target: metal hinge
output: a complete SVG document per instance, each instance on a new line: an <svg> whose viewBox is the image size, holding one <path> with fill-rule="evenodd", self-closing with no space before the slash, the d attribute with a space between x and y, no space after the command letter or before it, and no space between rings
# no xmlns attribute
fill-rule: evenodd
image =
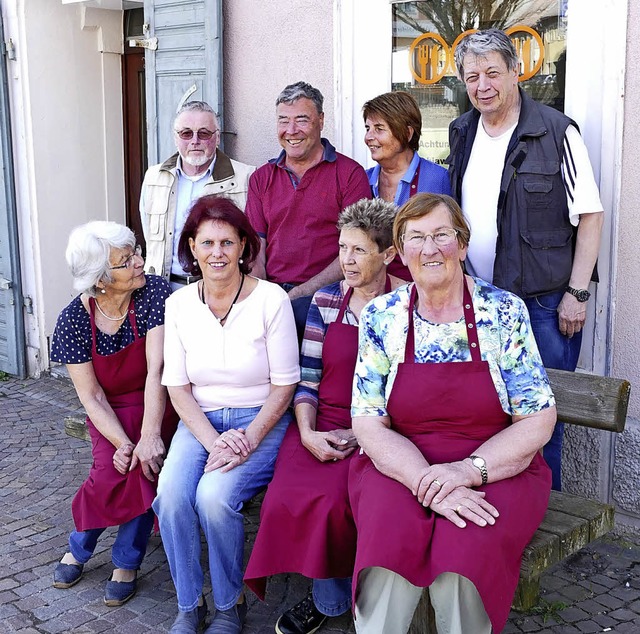
<svg viewBox="0 0 640 634"><path fill-rule="evenodd" d="M6 56L10 60L15 61L16 59L15 46L11 38L6 42L2 42L1 51L2 49L2 55Z"/></svg>
<svg viewBox="0 0 640 634"><path fill-rule="evenodd" d="M28 315L29 314L33 314L33 301L31 297L29 296L24 296L23 299L23 304Z"/></svg>

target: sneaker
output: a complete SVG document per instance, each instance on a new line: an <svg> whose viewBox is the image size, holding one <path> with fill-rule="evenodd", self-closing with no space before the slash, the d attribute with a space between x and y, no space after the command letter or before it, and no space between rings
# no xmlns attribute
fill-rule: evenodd
<svg viewBox="0 0 640 634"><path fill-rule="evenodd" d="M188 612L179 612L170 630L170 634L196 634L204 628L205 620L208 613L208 609L206 601L203 601L203 605L199 606Z"/></svg>
<svg viewBox="0 0 640 634"><path fill-rule="evenodd" d="M315 606L312 595L310 593L307 597L280 616L275 626L275 631L279 634L313 634L321 627L328 617L320 612Z"/></svg>
<svg viewBox="0 0 640 634"><path fill-rule="evenodd" d="M246 600L242 603L238 604L227 610L217 610L211 623L204 634L240 634L243 627L247 612L247 603Z"/></svg>
<svg viewBox="0 0 640 634"><path fill-rule="evenodd" d="M70 564L58 563L54 572L54 580L53 587L61 589L66 589L71 587L80 581L83 573L83 564Z"/></svg>

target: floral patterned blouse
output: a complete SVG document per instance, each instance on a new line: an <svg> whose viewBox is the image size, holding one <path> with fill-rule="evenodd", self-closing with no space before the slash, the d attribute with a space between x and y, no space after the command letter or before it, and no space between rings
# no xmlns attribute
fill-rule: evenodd
<svg viewBox="0 0 640 634"><path fill-rule="evenodd" d="M528 312L523 301L511 293L498 288L479 278L472 278L474 282L473 301L482 360L488 362L492 378L503 409L509 415L527 415L554 405L555 401L531 328ZM371 301L362 312L360 320L359 355L355 372L351 416L387 416L386 406L397 371L398 364L403 362L408 324L408 308L412 283ZM466 362L471 360L464 317L454 323L435 324L424 319L416 311L414 315L416 363Z"/></svg>

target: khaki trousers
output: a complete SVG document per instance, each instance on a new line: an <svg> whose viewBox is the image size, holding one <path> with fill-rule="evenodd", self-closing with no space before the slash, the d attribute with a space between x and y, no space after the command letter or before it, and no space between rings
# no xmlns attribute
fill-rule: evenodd
<svg viewBox="0 0 640 634"><path fill-rule="evenodd" d="M422 593L423 588L415 586L398 574L384 568L374 567L365 569L360 575L355 608L355 625L357 634L405 634L408 630ZM437 577L429 589L430 598L436 617L436 627L438 634L491 634L491 624L485 610L480 596L472 582L463 576L453 573L443 573Z"/></svg>

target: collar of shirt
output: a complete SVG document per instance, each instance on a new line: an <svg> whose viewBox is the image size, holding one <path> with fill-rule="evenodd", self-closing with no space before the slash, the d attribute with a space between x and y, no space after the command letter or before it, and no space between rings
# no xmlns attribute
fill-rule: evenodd
<svg viewBox="0 0 640 634"><path fill-rule="evenodd" d="M283 149L278 157L269 160L269 163L274 164L287 172L294 188L297 188L299 181L295 173L286 166L286 151ZM321 162L334 162L336 159L336 150L327 139L321 137L321 142L323 146L323 154Z"/></svg>
<svg viewBox="0 0 640 634"><path fill-rule="evenodd" d="M413 157L405 173L401 178L396 191L394 199L395 204L397 205L402 191L405 186L410 186L420 161L420 157L418 153L414 152ZM374 197L379 197L379 179L381 168L379 164L376 164L371 173L369 179L369 181Z"/></svg>

